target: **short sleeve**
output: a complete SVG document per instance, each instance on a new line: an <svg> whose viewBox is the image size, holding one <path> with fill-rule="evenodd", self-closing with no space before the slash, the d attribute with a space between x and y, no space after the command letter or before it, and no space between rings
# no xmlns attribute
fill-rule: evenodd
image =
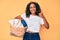
<svg viewBox="0 0 60 40"><path fill-rule="evenodd" d="M40 24L43 25L44 23L44 22L43 18L40 18Z"/></svg>
<svg viewBox="0 0 60 40"><path fill-rule="evenodd" d="M26 18L26 14L24 12L21 16L23 19Z"/></svg>

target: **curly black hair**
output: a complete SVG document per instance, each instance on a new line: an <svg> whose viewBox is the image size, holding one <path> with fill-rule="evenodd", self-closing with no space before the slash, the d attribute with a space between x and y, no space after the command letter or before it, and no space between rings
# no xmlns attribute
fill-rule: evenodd
<svg viewBox="0 0 60 40"><path fill-rule="evenodd" d="M36 15L39 16L39 14L41 11L41 9L38 3L36 2L31 2L27 4L26 11L25 11L26 13L26 17L30 17L31 12L30 11L30 5L33 4L35 5L36 9Z"/></svg>

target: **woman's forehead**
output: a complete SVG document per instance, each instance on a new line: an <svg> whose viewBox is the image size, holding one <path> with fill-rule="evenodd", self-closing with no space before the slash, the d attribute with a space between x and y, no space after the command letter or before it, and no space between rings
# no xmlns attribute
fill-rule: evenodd
<svg viewBox="0 0 60 40"><path fill-rule="evenodd" d="M32 7L36 5L32 3L31 5L30 3L30 7Z"/></svg>

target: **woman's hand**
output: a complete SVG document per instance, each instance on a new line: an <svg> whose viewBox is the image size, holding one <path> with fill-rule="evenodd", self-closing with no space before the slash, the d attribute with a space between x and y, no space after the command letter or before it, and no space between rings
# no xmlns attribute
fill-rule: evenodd
<svg viewBox="0 0 60 40"><path fill-rule="evenodd" d="M44 25L46 29L49 29L49 24L44 16L42 12L40 13L39 14L39 15L42 19L43 17L44 22L43 27Z"/></svg>
<svg viewBox="0 0 60 40"><path fill-rule="evenodd" d="M17 16L14 18L17 19L22 20L23 18L22 19L21 15Z"/></svg>

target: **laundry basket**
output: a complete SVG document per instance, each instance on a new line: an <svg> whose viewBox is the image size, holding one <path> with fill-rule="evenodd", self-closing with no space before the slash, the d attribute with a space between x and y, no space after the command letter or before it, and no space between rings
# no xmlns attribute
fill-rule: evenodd
<svg viewBox="0 0 60 40"><path fill-rule="evenodd" d="M25 20L13 19L11 20L9 20L10 26L10 34L14 36L20 37L24 36L25 33L27 29L27 22L26 24Z"/></svg>

